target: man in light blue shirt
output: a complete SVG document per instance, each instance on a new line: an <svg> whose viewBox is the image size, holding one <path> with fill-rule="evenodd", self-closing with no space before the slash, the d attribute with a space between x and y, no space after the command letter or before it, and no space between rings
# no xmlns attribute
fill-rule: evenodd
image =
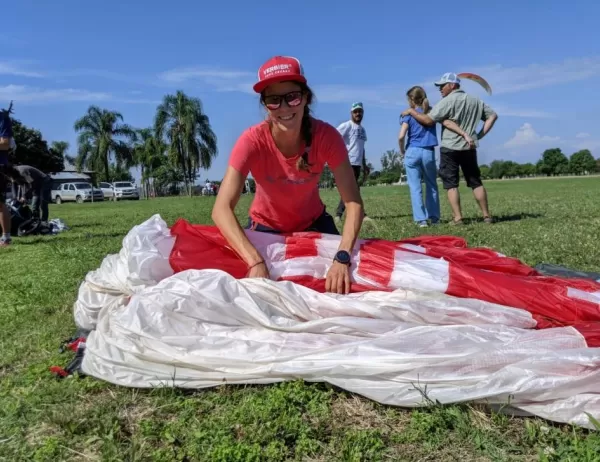
<svg viewBox="0 0 600 462"><path fill-rule="evenodd" d="M355 178L359 187L358 179L362 169L365 176L368 174L368 169L366 164L365 145L367 138L366 130L361 124L364 114L364 110L362 102L354 102L351 107L351 119L339 125L337 128L343 138L347 148L350 162L354 171ZM341 199L337 208L335 220L337 222L341 221L345 208L344 202ZM364 221L370 221L365 212Z"/></svg>

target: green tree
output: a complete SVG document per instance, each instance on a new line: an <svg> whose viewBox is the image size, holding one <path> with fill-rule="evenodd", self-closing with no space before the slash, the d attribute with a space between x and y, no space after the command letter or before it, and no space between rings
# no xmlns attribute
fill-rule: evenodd
<svg viewBox="0 0 600 462"><path fill-rule="evenodd" d="M50 146L50 149L62 157L69 162L74 162L74 158L68 155L67 152L68 151L70 146L68 142L64 141L53 141Z"/></svg>
<svg viewBox="0 0 600 462"><path fill-rule="evenodd" d="M17 165L30 165L46 173L54 173L63 171L64 167L64 160L63 153L48 147L47 141L43 139L41 132L23 125L19 120L12 119L14 137L17 148L10 156L11 162Z"/></svg>
<svg viewBox="0 0 600 462"><path fill-rule="evenodd" d="M169 153L174 159L174 165L178 166L182 173L187 192L191 197L193 185L199 169L210 169L212 161L217 155L217 138L211 127L209 118L203 111L201 99L188 97L183 91L177 91L176 95L166 95L157 109L155 120L155 135L158 140L165 141L169 148Z"/></svg>
<svg viewBox="0 0 600 462"><path fill-rule="evenodd" d="M499 179L505 176L507 172L506 165L504 161L500 160L495 160L491 162L489 172L490 178L497 179Z"/></svg>
<svg viewBox="0 0 600 462"><path fill-rule="evenodd" d="M480 169L481 177L484 179L489 179L490 177L490 167L486 164L482 164L481 166L480 164Z"/></svg>
<svg viewBox="0 0 600 462"><path fill-rule="evenodd" d="M334 178L333 174L330 169L329 166L326 165L324 168L320 178L320 184L321 184L328 188L332 188L334 183Z"/></svg>
<svg viewBox="0 0 600 462"><path fill-rule="evenodd" d="M152 183L155 173L159 167L169 162L169 160L166 154L167 150L167 146L154 136L154 132L152 128L145 128L137 131L138 135L137 140L133 148L133 164L140 168L141 180L145 197L149 199L152 187Z"/></svg>
<svg viewBox="0 0 600 462"><path fill-rule="evenodd" d="M184 179L183 172L177 167L173 166L170 162L166 162L155 170L153 178L155 183L153 183L155 194L159 196L166 195L178 195L180 192L180 186Z"/></svg>
<svg viewBox="0 0 600 462"><path fill-rule="evenodd" d="M382 173L391 172L398 174L398 177L405 172L404 166L400 152L396 150L388 150L381 156Z"/></svg>
<svg viewBox="0 0 600 462"><path fill-rule="evenodd" d="M528 177L535 175L536 171L536 166L531 163L528 163L520 165L519 169L519 173L521 176Z"/></svg>
<svg viewBox="0 0 600 462"><path fill-rule="evenodd" d="M133 183L134 179L129 168L119 164L111 164L109 167L110 172L109 177L110 175L111 182L124 181L129 181Z"/></svg>
<svg viewBox="0 0 600 462"><path fill-rule="evenodd" d="M542 155L542 160L545 167L543 172L548 175L558 175L568 173L568 167L569 163L568 159L562 152L560 148L554 148L543 151L545 152Z"/></svg>
<svg viewBox="0 0 600 462"><path fill-rule="evenodd" d="M123 116L119 112L102 109L96 106L90 106L86 114L75 122L74 128L78 133L78 154L75 160L75 164L78 169L86 168L101 174L105 181L110 182L111 168L110 170L111 157L115 159L116 166L120 168L132 166L132 149L131 144L136 138L135 130L128 125L123 123Z"/></svg>
<svg viewBox="0 0 600 462"><path fill-rule="evenodd" d="M549 175L551 174L551 170L549 166L548 166L544 163L543 159L541 159L536 163L535 168L537 174L546 175L550 176Z"/></svg>
<svg viewBox="0 0 600 462"><path fill-rule="evenodd" d="M595 170L596 165L596 161L589 150L585 149L579 151L572 154L569 161L569 169L571 173L578 175L593 173Z"/></svg>

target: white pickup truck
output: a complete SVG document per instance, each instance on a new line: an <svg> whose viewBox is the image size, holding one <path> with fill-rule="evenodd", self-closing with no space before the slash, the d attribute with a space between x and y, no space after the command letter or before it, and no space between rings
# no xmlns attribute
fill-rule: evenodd
<svg viewBox="0 0 600 462"><path fill-rule="evenodd" d="M52 201L58 204L69 201L73 201L80 203L91 201L104 201L104 195L101 189L93 187L91 183L85 182L74 182L72 183L68 183L60 184L56 189L52 189L51 194Z"/></svg>
<svg viewBox="0 0 600 462"><path fill-rule="evenodd" d="M110 183L106 182L101 182L99 185L102 191L103 191L104 197L110 200L115 200L113 201L128 199L139 200L139 192L137 188L131 182L125 181Z"/></svg>

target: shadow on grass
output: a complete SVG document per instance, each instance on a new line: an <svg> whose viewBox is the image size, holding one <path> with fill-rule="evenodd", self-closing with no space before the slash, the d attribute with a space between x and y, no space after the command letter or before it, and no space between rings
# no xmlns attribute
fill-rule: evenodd
<svg viewBox="0 0 600 462"><path fill-rule="evenodd" d="M544 214L532 213L522 213L518 214L504 215L495 216L493 221L498 223L503 222L507 222L518 221L526 219L536 219L541 218L545 216Z"/></svg>
<svg viewBox="0 0 600 462"><path fill-rule="evenodd" d="M408 214L404 214L402 215L368 215L370 218L375 219L388 219L403 218L407 218L413 216Z"/></svg>
<svg viewBox="0 0 600 462"><path fill-rule="evenodd" d="M71 225L68 225L69 230L73 230L83 228L87 228L104 226L105 224L106 223L98 222L88 222L84 223Z"/></svg>
<svg viewBox="0 0 600 462"><path fill-rule="evenodd" d="M494 223L511 222L524 220L529 219L537 219L542 218L546 215L543 214L531 213L519 213L521 214L501 215L493 215ZM463 217L463 222L465 225L480 224L484 223L482 217L469 218ZM445 224L451 224L451 219L449 220L443 220L442 223Z"/></svg>
<svg viewBox="0 0 600 462"><path fill-rule="evenodd" d="M37 236L33 238L30 238L25 241L13 240L14 243L20 245L27 245L50 244L54 243L74 240L83 241L100 238L125 237L126 232L93 233L71 234L66 232L56 235Z"/></svg>

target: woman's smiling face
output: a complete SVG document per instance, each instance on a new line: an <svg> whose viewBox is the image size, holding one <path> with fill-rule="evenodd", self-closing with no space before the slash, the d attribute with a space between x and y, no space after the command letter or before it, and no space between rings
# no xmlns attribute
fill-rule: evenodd
<svg viewBox="0 0 600 462"><path fill-rule="evenodd" d="M271 84L263 91L262 100L264 105L269 113L271 121L278 124L282 128L286 130L295 129L299 129L301 125L305 107L307 103L306 99L306 95L301 86L294 82L289 81Z"/></svg>

